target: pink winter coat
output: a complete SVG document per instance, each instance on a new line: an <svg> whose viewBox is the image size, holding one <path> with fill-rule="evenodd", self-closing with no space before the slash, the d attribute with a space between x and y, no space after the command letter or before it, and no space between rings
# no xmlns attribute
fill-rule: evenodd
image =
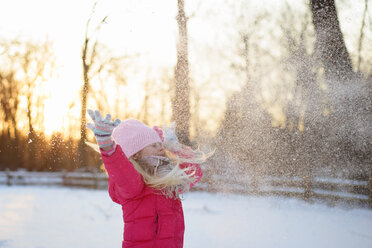
<svg viewBox="0 0 372 248"><path fill-rule="evenodd" d="M111 156L103 154L101 156L109 177L109 194L112 200L122 206L124 223L124 232L122 246L124 248L132 247L141 248L183 248L184 224L184 218L181 200L170 199L163 195L158 191L149 187L145 184L141 175L137 172L132 164L125 155L118 144L116 150ZM182 168L192 165L196 167L196 175L198 182L202 176L202 172L199 166L195 164L180 164Z"/></svg>

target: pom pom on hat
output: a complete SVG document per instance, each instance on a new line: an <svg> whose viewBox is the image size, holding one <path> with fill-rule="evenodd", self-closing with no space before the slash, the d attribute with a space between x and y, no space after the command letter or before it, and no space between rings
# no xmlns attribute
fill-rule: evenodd
<svg viewBox="0 0 372 248"><path fill-rule="evenodd" d="M120 145L125 155L129 158L133 155L140 151L147 146L158 142L162 142L158 132L139 121L134 119L130 119L120 123L113 131L113 137L116 143Z"/></svg>

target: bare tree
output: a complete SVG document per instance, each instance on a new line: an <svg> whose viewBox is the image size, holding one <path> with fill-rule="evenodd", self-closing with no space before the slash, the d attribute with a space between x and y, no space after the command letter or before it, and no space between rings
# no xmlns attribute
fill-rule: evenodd
<svg viewBox="0 0 372 248"><path fill-rule="evenodd" d="M25 47L25 53L21 58L22 70L24 77L23 79L25 83L25 94L27 101L27 109L26 113L28 121L28 127L29 160L28 163L29 169L34 168L37 162L35 160L35 151L37 142L34 124L35 120L33 118L34 112L39 113L38 108L44 108L42 103L45 98L45 96L38 94L37 88L42 86L40 85L48 80L47 79L51 77L54 69L55 57L52 48L52 44L47 41L44 43L34 43L28 42L24 43ZM37 119L43 119L43 111L41 115L35 115Z"/></svg>
<svg viewBox="0 0 372 248"><path fill-rule="evenodd" d="M16 117L19 105L20 85L19 81L14 78L14 72L6 72L0 71L0 88L1 104L1 108L3 116L2 121L2 129L3 135L5 131L6 137L10 139L12 136L16 139L18 138L17 121Z"/></svg>
<svg viewBox="0 0 372 248"><path fill-rule="evenodd" d="M372 127L371 101L368 95L368 86L362 83L361 77L353 71L352 63L344 41L343 35L340 29L336 8L334 0L311 0L310 2L316 36L316 48L322 63L324 70L324 75L328 90L328 98L330 109L328 120L329 131L328 136L328 143L332 145L334 158L333 162L342 165L348 162L354 164L362 164L369 160L367 158L371 151ZM349 166L350 171L355 171L353 166Z"/></svg>
<svg viewBox="0 0 372 248"><path fill-rule="evenodd" d="M363 41L364 35L364 28L366 24L366 19L368 8L368 0L365 0L363 16L362 17L362 22L360 30L360 35L358 43L358 56L357 67L357 71L360 72L360 68L362 57L362 53L361 55Z"/></svg>
<svg viewBox="0 0 372 248"><path fill-rule="evenodd" d="M162 69L159 79L157 76L155 78L151 76L149 71L146 81L143 84L143 88L144 96L142 100L141 107L137 118L148 124L152 123L163 124L169 122L170 96L171 96L170 87L172 80L169 69L167 67L166 69Z"/></svg>
<svg viewBox="0 0 372 248"><path fill-rule="evenodd" d="M38 42L26 41L22 42L16 39L11 41L5 42L1 45L4 51L1 57L2 64L0 93L1 95L2 109L8 128L8 139L12 140L11 132L15 141L15 145L14 149L18 149L19 133L17 129L17 116L22 116L28 121L27 144L28 149L26 153L28 157L27 169L34 169L36 164L35 158L36 152L35 148L37 142L36 133L34 125L38 123L41 129L44 118L43 103L45 99L44 93L37 89L52 76L54 69L55 56L52 50L52 45L50 41ZM23 114L18 112L19 102L23 96L26 101L26 109Z"/></svg>
<svg viewBox="0 0 372 248"><path fill-rule="evenodd" d="M20 82L14 78L14 71L8 72L1 69L0 74L0 102L1 116L0 120L1 128L2 129L0 147L2 155L0 161L0 166L6 165L6 169L10 167L12 169L17 167L17 165L11 161L12 157L19 159L20 154L19 151L19 132L17 128L17 120L16 118L19 105ZM6 153L9 156L5 156Z"/></svg>
<svg viewBox="0 0 372 248"><path fill-rule="evenodd" d="M2 120L2 131L6 136L9 139L13 138L18 139L17 121L17 113L20 101L19 96L21 95L22 83L17 77L16 73L19 68L19 55L23 53L18 49L21 43L17 40L7 41L3 40L5 41L1 41L0 46L2 53L0 54L1 58L0 80L1 84L0 83L1 108L3 116Z"/></svg>
<svg viewBox="0 0 372 248"><path fill-rule="evenodd" d="M173 117L176 123L176 130L179 138L182 143L186 144L190 144L190 97L189 74L188 47L188 43L187 24L188 19L185 14L184 5L184 0L178 0L178 12L177 19L179 34L179 38L177 46L177 64L175 70L175 94L172 100Z"/></svg>
<svg viewBox="0 0 372 248"><path fill-rule="evenodd" d="M283 64L287 72L293 74L294 83L291 89L291 98L288 99L285 109L286 121L286 128L282 132L283 137L285 137L284 141L290 149L284 153L287 157L286 162L287 164L285 169L306 176L306 183L310 183L313 177L314 167L325 163L323 159L329 157L320 155L322 146L324 142L320 137L324 134L325 130L323 125L324 121L323 113L324 107L321 89L317 81L317 65L315 57L308 44L312 44L311 40L313 33L308 31L310 28L311 20L308 12L299 14L290 7L287 2L287 7L280 22L283 35L284 47L286 51L286 55ZM293 20L298 20L299 28L293 27Z"/></svg>
<svg viewBox="0 0 372 248"><path fill-rule="evenodd" d="M84 82L81 93L81 116L80 135L80 139L78 149L78 166L86 166L86 161L87 161L85 145L86 135L86 121L87 103L88 95L91 85L90 87L92 77L98 72L94 69L97 65L96 57L97 53L98 40L96 36L99 31L104 23L106 22L107 16L104 17L94 29L92 33L89 32L91 27L90 27L96 5L95 3L92 10L91 15L88 20L86 24L85 38L83 44L81 58L82 58L83 74L83 78ZM97 67L100 68L100 66Z"/></svg>
<svg viewBox="0 0 372 248"><path fill-rule="evenodd" d="M239 6L236 13L238 25L236 30L238 42L235 46L236 54L228 59L236 58L236 62L232 64L236 72L241 78L243 85L240 91L235 93L228 99L224 118L221 124L217 138L217 154L219 158L232 160L231 166L227 168L222 173L233 174L230 176L249 176L255 180L260 175L265 172L269 166L270 150L270 141L271 117L259 101L257 96L260 95L259 81L252 72L254 72L255 55L258 57L264 53L259 49L260 38L256 35L258 30L262 28L264 21L267 17L267 12L257 13L253 16L248 16L247 13L250 7L247 3L243 3L233 6L235 7Z"/></svg>
<svg viewBox="0 0 372 248"><path fill-rule="evenodd" d="M98 35L102 27L106 22L107 16L100 20L96 26L92 26L93 17L96 6L96 4L94 4L92 12L86 24L85 40L83 44L81 57L82 59L84 84L81 93L81 115L80 138L78 148L78 166L87 166L87 159L85 141L87 137L86 128L86 114L88 98L91 97L94 101L100 111L107 113L109 112L118 117L121 115L119 106L121 106L123 101L127 101L120 98L120 87L126 85L127 83L125 71L130 67L129 62L139 54L118 56L114 56L112 51L105 45L99 42ZM100 90L94 90L92 86L92 82L100 85ZM115 98L115 106L111 108L112 98ZM111 92L116 88L116 92Z"/></svg>
<svg viewBox="0 0 372 248"><path fill-rule="evenodd" d="M144 85L144 90L145 94L142 104L140 112L140 118L145 124L149 124L148 118L149 118L150 100L150 98L152 94L151 90L154 84L151 80L147 80Z"/></svg>
<svg viewBox="0 0 372 248"><path fill-rule="evenodd" d="M320 57L325 70L325 75L328 80L340 84L344 83L349 80L354 74L351 60L345 44L343 35L341 31L336 8L334 0L312 0L310 1L314 27L316 34L316 47L320 54ZM331 88L334 85L330 85Z"/></svg>

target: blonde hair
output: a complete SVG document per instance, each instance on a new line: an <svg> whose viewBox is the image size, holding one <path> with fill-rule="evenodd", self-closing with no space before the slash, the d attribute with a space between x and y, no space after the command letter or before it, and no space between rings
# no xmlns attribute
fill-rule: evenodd
<svg viewBox="0 0 372 248"><path fill-rule="evenodd" d="M167 158L169 159L169 163L165 164L152 165L141 159L134 159L132 155L129 160L137 171L141 174L146 185L159 191L164 195L170 198L180 199L180 194L187 192L192 184L198 179L195 178L196 166L191 164L201 164L212 154L205 154L198 149L194 150L189 147L174 141L171 143L163 142ZM95 150L99 152L98 146L89 142L86 143ZM184 168L179 167L184 163L190 163L191 165Z"/></svg>

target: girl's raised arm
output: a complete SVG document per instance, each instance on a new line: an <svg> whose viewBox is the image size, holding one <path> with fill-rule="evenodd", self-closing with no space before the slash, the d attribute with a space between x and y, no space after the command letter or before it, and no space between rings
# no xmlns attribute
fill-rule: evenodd
<svg viewBox="0 0 372 248"><path fill-rule="evenodd" d="M131 163L125 155L120 146L116 145L112 137L113 129L119 125L121 121L118 119L111 121L111 115L109 114L103 119L99 111L88 110L88 113L93 121L93 123L88 123L87 127L92 130L96 138L97 143L101 151L101 156L109 176L110 183L114 183L119 192L120 196L126 198L136 195L142 189L144 184L141 175L136 171Z"/></svg>

